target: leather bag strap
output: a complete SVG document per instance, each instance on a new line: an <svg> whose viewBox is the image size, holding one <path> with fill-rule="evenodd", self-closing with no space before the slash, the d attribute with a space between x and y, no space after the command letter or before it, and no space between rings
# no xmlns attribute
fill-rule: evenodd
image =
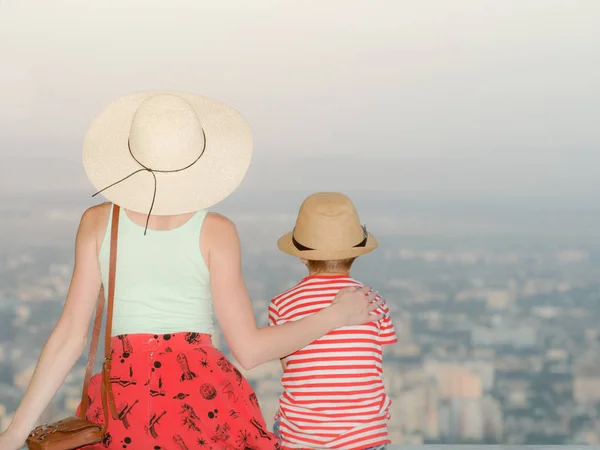
<svg viewBox="0 0 600 450"><path fill-rule="evenodd" d="M114 419L118 418L111 387L110 374L111 348L112 320L115 288L117 247L119 216L120 209L118 205L113 205L111 228L110 258L109 265L108 296L107 301L108 305L106 326L105 333L105 357L102 370L102 381L101 392L104 414L104 426L107 427L108 423L108 415L109 407ZM81 406L79 416L80 418L85 419L89 403L88 391L90 382L94 368L101 327L105 298L105 291L103 286L100 290L95 313L94 325L83 386Z"/></svg>
<svg viewBox="0 0 600 450"><path fill-rule="evenodd" d="M117 420L119 416L115 405L110 376L110 372L112 360L112 351L111 346L112 328L115 289L116 271L117 249L120 207L113 203L113 211L111 229L110 258L108 288L107 314L105 336L105 356L103 366L103 384L106 394L102 396L104 413L107 414L106 402L108 402L113 419Z"/></svg>

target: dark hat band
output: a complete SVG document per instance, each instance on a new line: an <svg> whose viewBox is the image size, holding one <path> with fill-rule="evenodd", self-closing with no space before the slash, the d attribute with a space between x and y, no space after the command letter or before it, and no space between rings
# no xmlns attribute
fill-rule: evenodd
<svg viewBox="0 0 600 450"><path fill-rule="evenodd" d="M362 225L363 233L363 240L357 244L352 247L352 248L356 248L365 247L368 240L368 234L367 230L366 225ZM296 249L300 251L314 251L315 249L308 247L305 246L301 244L295 239L294 234L292 234L292 242Z"/></svg>

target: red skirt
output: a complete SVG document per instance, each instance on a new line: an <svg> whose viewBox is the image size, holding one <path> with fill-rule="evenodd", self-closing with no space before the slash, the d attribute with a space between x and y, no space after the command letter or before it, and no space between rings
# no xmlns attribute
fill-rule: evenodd
<svg viewBox="0 0 600 450"><path fill-rule="evenodd" d="M223 449L261 450L280 449L279 439L267 429L256 395L247 381L235 366L227 360L223 354L212 345L210 335L194 333L178 333L169 335L151 335L143 334L123 335L112 338L112 362L111 382L119 419L110 418L107 435L102 443L85 447L89 450L96 449L164 450ZM101 397L101 377L99 373L91 379L89 390L90 401L87 413L87 419L97 423L103 423L103 411Z"/></svg>

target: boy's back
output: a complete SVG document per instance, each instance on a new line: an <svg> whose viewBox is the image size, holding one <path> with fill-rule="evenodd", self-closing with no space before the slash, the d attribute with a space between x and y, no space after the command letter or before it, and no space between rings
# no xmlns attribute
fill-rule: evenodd
<svg viewBox="0 0 600 450"><path fill-rule="evenodd" d="M380 321L360 326L337 329L286 358L284 374L282 379L283 393L280 399L280 430L285 448L319 447L351 449L362 449L390 443L387 431L387 424L391 401L384 391L382 364L382 345L391 344L397 341L386 305L382 312L389 315ZM306 277L298 285L274 298L269 306L269 325L277 325L301 319L330 305L338 291L343 288L363 285L349 276L320 274Z"/></svg>

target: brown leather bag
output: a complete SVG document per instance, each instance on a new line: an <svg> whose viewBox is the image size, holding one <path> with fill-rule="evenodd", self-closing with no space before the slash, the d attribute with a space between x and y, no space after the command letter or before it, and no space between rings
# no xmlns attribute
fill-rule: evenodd
<svg viewBox="0 0 600 450"><path fill-rule="evenodd" d="M29 450L70 450L101 442L105 437L109 421L109 410L116 421L119 417L115 406L110 377L111 357L111 338L116 266L119 207L113 204L113 211L111 229L110 263L109 268L108 297L107 301L108 305L105 335L105 357L102 369L102 385L101 392L104 415L104 425L94 423L86 419L86 414L89 404L88 389L94 366L101 325L104 306L104 289L102 288L99 295L95 315L94 326L82 392L82 399L79 415L66 418L57 422L36 427L31 433L26 441Z"/></svg>

